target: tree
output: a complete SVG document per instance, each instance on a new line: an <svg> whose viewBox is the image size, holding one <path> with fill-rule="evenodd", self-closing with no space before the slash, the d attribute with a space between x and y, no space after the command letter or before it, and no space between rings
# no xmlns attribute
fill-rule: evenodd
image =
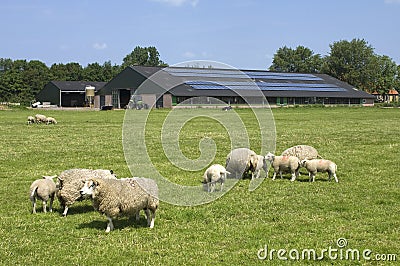
<svg viewBox="0 0 400 266"><path fill-rule="evenodd" d="M303 46L299 46L295 49L289 48L286 46L278 49L277 53L274 55L273 62L269 69L271 71L288 72L311 73L316 73L320 72L323 60L319 54L314 54L312 50Z"/></svg>
<svg viewBox="0 0 400 266"><path fill-rule="evenodd" d="M136 46L133 51L129 54L124 57L122 66L123 68L134 65L149 66L166 66L166 65L159 57L159 53L156 48L152 46L148 47L144 47Z"/></svg>
<svg viewBox="0 0 400 266"><path fill-rule="evenodd" d="M373 74L373 64L376 62L375 57L374 50L364 39L353 39L351 42L344 40L336 42L330 45L331 50L329 55L325 59L325 63L323 69L325 73L330 75L355 86L363 90L368 90L375 78L370 74Z"/></svg>

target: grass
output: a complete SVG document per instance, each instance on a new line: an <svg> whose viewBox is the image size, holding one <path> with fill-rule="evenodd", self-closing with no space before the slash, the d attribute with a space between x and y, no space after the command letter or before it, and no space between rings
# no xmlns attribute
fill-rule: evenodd
<svg viewBox="0 0 400 266"><path fill-rule="evenodd" d="M60 122L56 125L25 125L26 116L35 114L36 110L0 110L0 238L0 265L30 265L34 264L55 265L161 265L260 264L256 253L267 244L269 249L314 249L318 251L329 247L336 248L336 239L347 238L349 248L361 250L370 249L376 254L396 254L399 261L400 210L400 194L398 177L400 109L358 108L282 108L273 110L276 126L276 154L295 144L308 144L316 147L322 156L337 162L339 183L327 182L326 174L318 174L315 183L303 182L309 178L303 174L294 184L287 179L266 180L253 192L248 192L249 180L242 180L221 198L209 204L193 207L180 207L161 202L154 229L146 228L144 216L139 223L121 217L114 224L116 228L110 234L105 234L106 219L93 210L89 202L80 202L72 206L66 219L61 217L59 203L55 202L56 213L42 213L40 203L38 213L32 216L28 193L30 183L42 175L53 175L70 168L99 168L112 169L121 177L131 176L123 154L122 135L123 111L60 111L40 110L43 114L54 117ZM168 110L156 110L151 113L146 129L146 143L152 161L158 170L172 181L189 185L198 185L203 171L183 171L169 162L161 149L160 131ZM223 126L210 119L196 117L181 129L179 142L182 153L193 160L199 156L198 144L202 136L213 138L218 148L214 162L223 163L231 146ZM249 132L251 148L260 150L260 142L254 117L249 110L238 110ZM380 264L375 261L330 260L326 255L321 264L347 265L352 264ZM274 265L282 265L275 252L274 259L263 262ZM307 265L311 261L299 259L298 264Z"/></svg>

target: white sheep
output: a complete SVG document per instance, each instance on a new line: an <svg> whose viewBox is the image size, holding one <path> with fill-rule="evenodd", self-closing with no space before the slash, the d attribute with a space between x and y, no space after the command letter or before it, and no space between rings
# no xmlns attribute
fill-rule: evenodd
<svg viewBox="0 0 400 266"><path fill-rule="evenodd" d="M245 177L249 170L252 174L252 179L254 176L254 172L257 167L258 162L259 158L257 154L253 151L247 148L238 148L233 150L227 155L226 160L225 169L229 172L228 177L239 178Z"/></svg>
<svg viewBox="0 0 400 266"><path fill-rule="evenodd" d="M36 213L36 200L38 199L42 200L43 204L43 212L46 213L47 211L47 202L50 198L49 211L52 212L52 207L56 190L56 185L53 180L56 176L43 176L43 179L40 179L36 180L31 184L30 189L30 199L32 203L32 213Z"/></svg>
<svg viewBox="0 0 400 266"><path fill-rule="evenodd" d="M265 160L270 162L272 167L274 168L274 173L272 179L273 180L275 180L276 174L279 172L281 179L283 178L282 176L282 172L290 171L288 172L290 172L292 176L291 181L295 181L296 177L299 177L300 161L297 157L293 156L276 156L272 153L268 153L265 157Z"/></svg>
<svg viewBox="0 0 400 266"><path fill-rule="evenodd" d="M212 193L215 189L216 183L219 182L220 184L220 191L224 190L223 189L223 186L227 176L227 174L231 174L225 168L225 167L219 164L214 164L207 168L203 176L203 183L208 185L207 186L207 191Z"/></svg>
<svg viewBox="0 0 400 266"><path fill-rule="evenodd" d="M35 122L35 118L32 116L28 116L27 119L27 124L34 124Z"/></svg>
<svg viewBox="0 0 400 266"><path fill-rule="evenodd" d="M155 215L159 202L158 198L154 197L148 192L140 186L136 180L130 180L129 183L125 180L111 179L105 179L91 178L85 182L83 187L80 191L81 195L85 197L87 196L91 196L94 208L101 213L106 215L108 222L106 229L106 232L111 232L114 228L113 222L112 220L119 216L130 216L137 215L137 212L141 210L148 210L146 212L148 225L150 228L154 228Z"/></svg>
<svg viewBox="0 0 400 266"><path fill-rule="evenodd" d="M59 189L57 192L57 197L61 205L64 210L62 215L66 216L69 208L75 201L85 199L81 197L80 190L83 186L83 182L89 178L105 178L116 179L116 176L114 175L112 170L107 170L99 169L95 170L89 169L70 169L62 172L58 177L59 185Z"/></svg>
<svg viewBox="0 0 400 266"><path fill-rule="evenodd" d="M119 179L125 181L129 184L134 186L136 183L134 182L137 182L140 186L143 189L147 192L152 196L158 199L159 195L158 196L159 193L158 186L155 180L149 178L137 177L134 177L130 178L123 178ZM140 210L138 210L136 214L136 220L138 221L140 218ZM143 211L145 211L146 217L150 217L150 216L148 212L150 211L146 209ZM149 224L149 219L148 222Z"/></svg>
<svg viewBox="0 0 400 266"><path fill-rule="evenodd" d="M281 155L284 156L294 156L298 157L300 161L306 159L312 159L321 158L318 153L318 152L314 147L307 145L296 145L285 150Z"/></svg>
<svg viewBox="0 0 400 266"><path fill-rule="evenodd" d="M333 162L329 160L320 159L316 159L310 160L305 159L301 161L301 166L306 168L309 173L309 177L310 177L309 181L314 183L315 179L315 175L319 172L328 172L328 180L331 180L332 175L337 183L338 179L336 175L337 167L337 165Z"/></svg>
<svg viewBox="0 0 400 266"><path fill-rule="evenodd" d="M37 114L36 113L35 118L36 123L46 123L47 121L47 117L45 115Z"/></svg>
<svg viewBox="0 0 400 266"><path fill-rule="evenodd" d="M261 169L263 169L267 175L268 173L268 168L267 161L266 161L264 156L258 155L257 156L258 158L256 166L253 172L252 173L252 179L257 178L259 178Z"/></svg>
<svg viewBox="0 0 400 266"><path fill-rule="evenodd" d="M57 124L57 122L55 118L51 117L47 117L47 122L45 123L50 124Z"/></svg>

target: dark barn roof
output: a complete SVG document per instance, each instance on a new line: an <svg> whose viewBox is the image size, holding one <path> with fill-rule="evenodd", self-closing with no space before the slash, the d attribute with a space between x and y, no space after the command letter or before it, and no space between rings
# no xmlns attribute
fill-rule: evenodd
<svg viewBox="0 0 400 266"><path fill-rule="evenodd" d="M103 86L107 84L107 82L102 82L84 81L51 81L50 83L54 84L57 88L63 92L74 91L80 91L84 92L86 87L87 86L91 86L95 87L96 92L102 88Z"/></svg>
<svg viewBox="0 0 400 266"><path fill-rule="evenodd" d="M124 70L100 90L98 94L111 94L111 90L115 88L127 88L136 89L147 79L151 77L157 77L155 82L163 88L172 87L168 92L175 96L208 96L212 97L237 96L239 92L246 92L248 95L252 91L260 91L267 97L318 97L341 98L358 98L363 99L374 98L374 96L363 91L358 90L349 84L325 74L291 73L270 72L263 70L245 70L204 68L174 67L163 68L159 67L131 66ZM148 92L145 89L142 93Z"/></svg>

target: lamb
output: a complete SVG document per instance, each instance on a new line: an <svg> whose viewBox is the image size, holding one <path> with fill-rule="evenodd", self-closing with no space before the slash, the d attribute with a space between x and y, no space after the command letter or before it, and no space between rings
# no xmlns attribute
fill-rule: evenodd
<svg viewBox="0 0 400 266"><path fill-rule="evenodd" d="M35 118L36 123L46 123L47 121L47 117L43 115L39 114L37 114L36 113Z"/></svg>
<svg viewBox="0 0 400 266"><path fill-rule="evenodd" d="M316 159L310 160L305 159L301 161L301 166L306 168L309 173L309 177L310 177L309 181L314 183L315 179L315 176L317 172L328 172L328 180L331 180L332 175L334 177L336 182L338 182L338 179L336 175L337 167L337 165L333 162L329 160L320 159Z"/></svg>
<svg viewBox="0 0 400 266"><path fill-rule="evenodd" d="M84 187L80 190L81 196L91 196L93 201L94 208L101 213L106 215L108 222L106 229L106 232L111 232L114 228L113 222L112 220L119 216L128 216L137 215L137 212L144 209L146 211L148 226L154 228L155 214L159 204L159 200L144 189L142 188L137 180L131 179L127 182L126 180L121 180L92 178L84 182Z"/></svg>
<svg viewBox="0 0 400 266"><path fill-rule="evenodd" d="M57 122L55 118L51 117L47 117L47 122L45 123L50 124L57 124Z"/></svg>
<svg viewBox="0 0 400 266"><path fill-rule="evenodd" d="M306 145L296 145L298 146L294 146L287 149L280 155L285 156L296 156L300 161L306 159L310 159L308 160L319 158L321 158L318 153L318 152L314 147Z"/></svg>
<svg viewBox="0 0 400 266"><path fill-rule="evenodd" d="M252 179L254 176L254 172L257 167L258 163L258 155L253 151L247 148L238 148L233 150L227 155L225 168L229 172L228 177L232 177L237 178L242 178L249 170L252 174Z"/></svg>
<svg viewBox="0 0 400 266"><path fill-rule="evenodd" d="M214 192L217 181L218 182L220 183L220 191L224 190L223 189L223 186L227 176L227 174L231 174L222 165L218 164L213 164L207 169L206 170L203 177L203 183L208 185L207 186L207 191L210 192Z"/></svg>
<svg viewBox="0 0 400 266"><path fill-rule="evenodd" d="M285 171L290 171L292 175L291 181L295 181L296 177L299 177L300 161L297 157L293 156L276 156L272 153L268 153L265 157L265 160L270 162L272 166L274 169L274 173L272 179L273 180L275 180L275 178L278 171L282 180L282 172Z"/></svg>
<svg viewBox="0 0 400 266"><path fill-rule="evenodd" d="M103 178L116 179L116 176L114 175L112 170L107 170L99 169L95 170L87 169L70 169L62 172L58 177L59 185L59 189L57 192L57 197L59 200L61 205L64 210L62 214L64 216L66 216L69 208L75 201L84 199L79 192L83 185L83 181L89 178Z"/></svg>
<svg viewBox="0 0 400 266"><path fill-rule="evenodd" d="M257 178L259 178L261 169L263 169L267 175L268 173L268 168L267 161L266 161L264 156L258 155L257 156L258 158L256 167L255 168L252 174L252 179Z"/></svg>
<svg viewBox="0 0 400 266"><path fill-rule="evenodd" d="M47 202L50 198L49 212L52 212L52 207L56 191L56 185L53 180L56 176L43 176L43 179L38 179L33 182L30 187L30 199L32 203L32 213L35 214L36 212L36 199L38 199L42 200L43 204L43 212L46 213L47 211Z"/></svg>
<svg viewBox="0 0 400 266"><path fill-rule="evenodd" d="M35 118L32 116L28 116L27 119L27 124L34 124L35 122Z"/></svg>

